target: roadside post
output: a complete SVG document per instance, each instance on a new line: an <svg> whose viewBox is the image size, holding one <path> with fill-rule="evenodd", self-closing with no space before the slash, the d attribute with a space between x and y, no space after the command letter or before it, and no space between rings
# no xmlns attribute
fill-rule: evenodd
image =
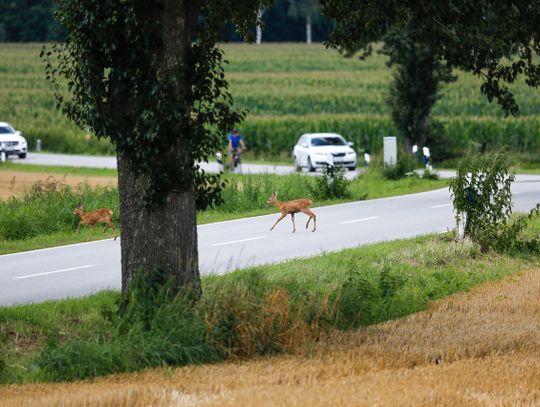
<svg viewBox="0 0 540 407"><path fill-rule="evenodd" d="M394 166L397 162L397 137L384 137L384 166Z"/></svg>
<svg viewBox="0 0 540 407"><path fill-rule="evenodd" d="M456 233L459 238L463 239L468 228L468 214L469 210L466 210L462 213L458 213L458 217L457 228ZM468 185L467 190L467 194L468 206L471 207L473 206L476 198L475 195L476 195L474 190L472 177L472 173L468 172L465 176L466 181Z"/></svg>
<svg viewBox="0 0 540 407"><path fill-rule="evenodd" d="M430 154L430 149L426 146L424 146L423 149L423 161L425 165L427 171L432 171L432 167L430 163L429 163L431 155Z"/></svg>
<svg viewBox="0 0 540 407"><path fill-rule="evenodd" d="M41 139L37 139L36 144L36 150L37 152L41 152L42 146L42 141Z"/></svg>
<svg viewBox="0 0 540 407"><path fill-rule="evenodd" d="M326 171L327 177L326 175L327 183L329 188L333 188L332 187L334 180L334 157L331 153L327 153L326 156Z"/></svg>

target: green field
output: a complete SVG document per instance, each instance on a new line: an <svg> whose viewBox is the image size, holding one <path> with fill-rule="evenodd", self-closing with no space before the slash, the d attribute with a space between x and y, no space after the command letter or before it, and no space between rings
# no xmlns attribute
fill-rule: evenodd
<svg viewBox="0 0 540 407"><path fill-rule="evenodd" d="M242 126L251 152L268 156L288 155L296 139L303 132L318 131L337 131L353 141L358 149L370 148L374 153L380 149L383 136L395 134L385 101L392 70L385 66L385 57L376 54L366 61L345 58L319 44L264 44L260 46L244 44L227 44L223 46L230 64L225 68L237 106L249 109L247 120ZM520 105L522 115L517 118L505 118L497 104L490 104L480 93L480 81L470 74L458 73L459 80L445 87L433 111L433 117L444 124L441 143L447 151L445 158L457 157L468 151L480 151L507 145L514 151L531 156L540 153L540 92L522 83L512 87ZM78 153L112 153L110 144L93 139L87 143L83 132L67 121L56 109L50 86L44 79L44 66L39 59L40 45L0 44L0 84L0 99L9 102L0 104L0 120L8 121L25 134L33 147L37 138L41 138L45 149L52 151Z"/></svg>

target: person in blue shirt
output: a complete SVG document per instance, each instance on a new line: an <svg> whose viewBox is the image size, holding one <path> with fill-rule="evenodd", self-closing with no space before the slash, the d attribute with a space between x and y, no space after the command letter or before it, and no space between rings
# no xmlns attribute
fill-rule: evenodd
<svg viewBox="0 0 540 407"><path fill-rule="evenodd" d="M239 156L245 148L245 146L242 135L240 133L239 129L234 129L232 133L228 135L229 145L229 156L230 154L232 168L236 167L235 166L233 153L236 151Z"/></svg>

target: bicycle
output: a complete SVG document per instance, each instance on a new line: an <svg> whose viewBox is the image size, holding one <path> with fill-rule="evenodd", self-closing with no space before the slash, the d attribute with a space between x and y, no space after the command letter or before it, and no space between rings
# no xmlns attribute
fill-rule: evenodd
<svg viewBox="0 0 540 407"><path fill-rule="evenodd" d="M237 172L242 173L241 160L241 155L242 151L240 149L236 148L232 150L231 155L232 166L231 169L232 172Z"/></svg>

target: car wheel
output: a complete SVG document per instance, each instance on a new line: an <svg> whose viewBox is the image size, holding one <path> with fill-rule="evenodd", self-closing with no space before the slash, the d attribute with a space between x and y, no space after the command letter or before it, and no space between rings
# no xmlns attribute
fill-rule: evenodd
<svg viewBox="0 0 540 407"><path fill-rule="evenodd" d="M351 171L355 171L356 170L356 166L351 166L353 167L348 167L348 170Z"/></svg>
<svg viewBox="0 0 540 407"><path fill-rule="evenodd" d="M19 154L18 157L21 159L25 159L27 155L26 153L21 153L23 154Z"/></svg>
<svg viewBox="0 0 540 407"><path fill-rule="evenodd" d="M315 167L313 167L312 162L310 157L308 157L308 166L309 172L315 172Z"/></svg>

